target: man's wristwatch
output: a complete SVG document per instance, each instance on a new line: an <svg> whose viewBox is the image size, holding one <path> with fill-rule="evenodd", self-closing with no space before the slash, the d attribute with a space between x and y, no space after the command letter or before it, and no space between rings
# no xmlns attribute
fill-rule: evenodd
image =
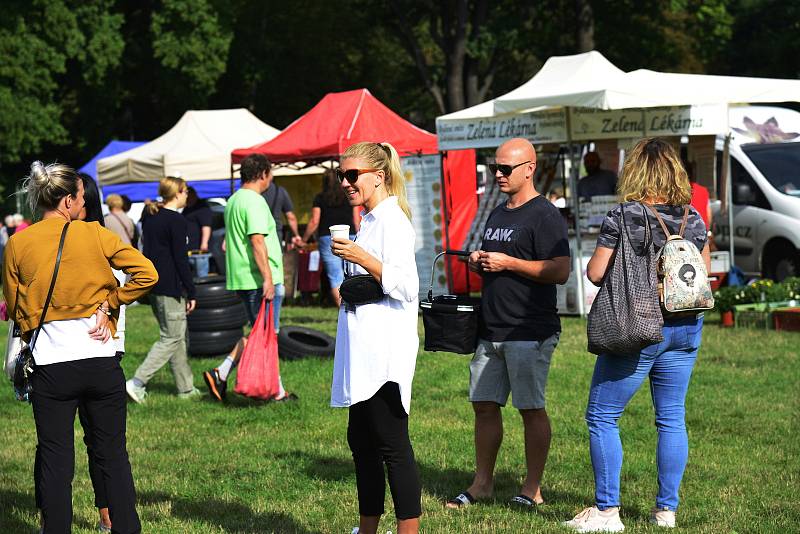
<svg viewBox="0 0 800 534"><path fill-rule="evenodd" d="M99 307L97 311L99 311L110 317L112 315L111 310L107 308Z"/></svg>

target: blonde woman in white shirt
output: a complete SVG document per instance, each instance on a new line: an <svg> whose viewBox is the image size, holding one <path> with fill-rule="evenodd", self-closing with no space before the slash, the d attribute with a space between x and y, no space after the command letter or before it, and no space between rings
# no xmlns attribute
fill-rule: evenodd
<svg viewBox="0 0 800 534"><path fill-rule="evenodd" d="M343 301L339 313L331 401L333 407L349 407L348 439L355 465L359 504L360 524L354 533L375 534L384 508L385 483L384 464L387 469L390 489L395 508L398 534L418 533L419 526L421 489L418 471L408 433L408 414L410 409L411 389L418 348L417 324L419 283L415 262L415 234L410 221L411 214L406 200L404 179L396 150L388 143L364 143L354 144L343 153L337 173L351 206L363 206L362 220L355 242L342 238L333 238L332 252L345 261L347 275L372 275L381 300L364 304Z"/></svg>

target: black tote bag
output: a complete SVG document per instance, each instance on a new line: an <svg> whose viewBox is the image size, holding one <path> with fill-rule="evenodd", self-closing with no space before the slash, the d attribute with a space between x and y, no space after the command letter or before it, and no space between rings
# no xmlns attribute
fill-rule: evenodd
<svg viewBox="0 0 800 534"><path fill-rule="evenodd" d="M642 254L638 255L631 241L625 221L625 211L622 203L619 221L619 238L608 269L589 313L587 329L589 352L596 354L635 354L645 347L662 341L663 317L659 302L656 260L646 209L642 206L645 220L645 240Z"/></svg>

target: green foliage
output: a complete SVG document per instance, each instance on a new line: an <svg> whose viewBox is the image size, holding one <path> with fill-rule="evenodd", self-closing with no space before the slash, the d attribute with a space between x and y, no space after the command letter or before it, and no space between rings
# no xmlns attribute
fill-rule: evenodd
<svg viewBox="0 0 800 534"><path fill-rule="evenodd" d="M155 58L164 66L181 74L180 83L191 87L197 101L204 102L210 94L214 93L217 82L226 69L229 48L232 38L232 32L222 26L215 10L207 0L163 0L160 8L152 14L151 29L153 38L152 45Z"/></svg>
<svg viewBox="0 0 800 534"><path fill-rule="evenodd" d="M763 302L770 303L794 300L800 300L800 277L790 277L779 283L768 279L759 280L747 286L725 286L714 292L715 308L721 311L731 311L736 305Z"/></svg>
<svg viewBox="0 0 800 534"><path fill-rule="evenodd" d="M340 2L302 0L4 0L0 22L0 183L9 191L33 159L57 160L79 166L111 139L151 140L169 128L188 108L246 107L275 127L285 127L328 92L366 87L393 109L422 127L433 129L435 116L447 105L451 87L465 94L450 103L468 105L497 96L527 81L548 57L576 52L576 2L569 0L443 0L347 0ZM795 43L800 25L800 3L775 0L611 0L592 4L595 48L624 70L646 68L673 71L800 77L800 62ZM439 99L427 86L402 32L406 31L416 40L431 83L440 89ZM446 43L462 30L466 33L461 61L448 56ZM463 27L456 24L455 14L459 5L468 11Z"/></svg>

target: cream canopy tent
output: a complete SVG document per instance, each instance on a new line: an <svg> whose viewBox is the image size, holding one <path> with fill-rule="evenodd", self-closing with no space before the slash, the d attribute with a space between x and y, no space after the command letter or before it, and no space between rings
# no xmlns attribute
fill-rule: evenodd
<svg viewBox="0 0 800 534"><path fill-rule="evenodd" d="M607 110L667 106L682 106L796 101L800 96L800 80L673 73L666 73L642 69L626 73L616 67L597 51L582 54L549 58L540 71L526 83L493 101L495 113L505 113L519 111L538 106L560 106L581 107Z"/></svg>
<svg viewBox="0 0 800 534"><path fill-rule="evenodd" d="M626 73L612 64L597 51L582 54L549 58L539 72L523 85L493 100L453 113L437 117L437 132L440 150L493 147L512 137L525 137L536 143L553 143L611 138L632 138L650 135L697 135L724 134L728 132L728 106L734 104L800 101L800 80L754 78L656 72L642 69Z"/></svg>
<svg viewBox="0 0 800 534"><path fill-rule="evenodd" d="M179 175L188 180L195 181L231 179L231 151L242 146L250 146L275 137L280 131L261 121L246 109L240 109L187 111L171 129L153 141L134 149L97 161L98 179L101 185L137 182L152 182L171 175Z"/></svg>

